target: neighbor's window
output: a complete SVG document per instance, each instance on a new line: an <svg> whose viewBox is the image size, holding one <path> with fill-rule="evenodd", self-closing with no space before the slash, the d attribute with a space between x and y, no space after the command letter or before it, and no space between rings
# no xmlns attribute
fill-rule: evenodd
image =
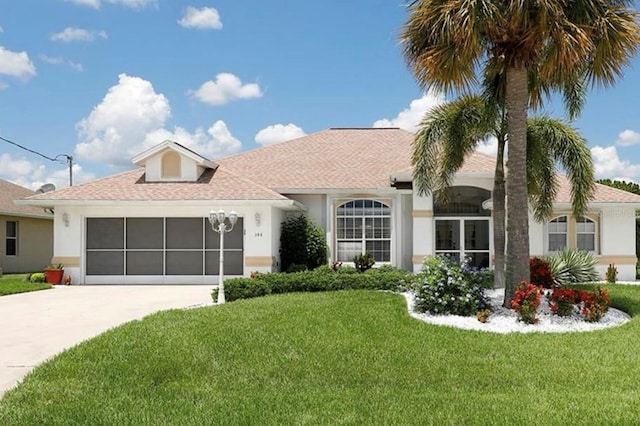
<svg viewBox="0 0 640 426"><path fill-rule="evenodd" d="M181 160L180 155L174 152L170 151L164 154L162 158L162 178L177 178L181 177Z"/></svg>
<svg viewBox="0 0 640 426"><path fill-rule="evenodd" d="M6 221L6 256L17 256L18 223L18 222L14 221Z"/></svg>
<svg viewBox="0 0 640 426"><path fill-rule="evenodd" d="M548 223L548 251L552 252L561 250L567 247L567 233L568 229L567 220L567 216L562 216L556 218L552 220Z"/></svg>
<svg viewBox="0 0 640 426"><path fill-rule="evenodd" d="M363 254L368 251L373 255L376 262L391 262L391 207L375 200L353 200L339 206L336 213L337 219L337 260L351 262L356 255Z"/></svg>
<svg viewBox="0 0 640 426"><path fill-rule="evenodd" d="M596 223L592 220L586 217L581 217L576 220L577 246L578 250L583 250L595 252L596 250Z"/></svg>

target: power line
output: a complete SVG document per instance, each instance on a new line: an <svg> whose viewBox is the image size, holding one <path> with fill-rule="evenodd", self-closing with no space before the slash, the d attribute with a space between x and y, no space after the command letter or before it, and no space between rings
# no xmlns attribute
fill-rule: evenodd
<svg viewBox="0 0 640 426"><path fill-rule="evenodd" d="M64 164L68 164L69 168L69 181L71 187L73 183L72 173L73 161L73 156L66 154L60 154L53 158L47 156L39 152L26 147L22 145L2 137L0 137L0 140L6 142L24 150L32 153L42 157L50 161ZM66 161L61 161L63 160L57 159L60 157L65 157Z"/></svg>
<svg viewBox="0 0 640 426"><path fill-rule="evenodd" d="M59 162L63 162L56 158L52 158L45 155L39 152L35 151L17 143L2 137L0 137L0 140L4 141L8 143L18 147L22 149L40 156L50 161Z"/></svg>

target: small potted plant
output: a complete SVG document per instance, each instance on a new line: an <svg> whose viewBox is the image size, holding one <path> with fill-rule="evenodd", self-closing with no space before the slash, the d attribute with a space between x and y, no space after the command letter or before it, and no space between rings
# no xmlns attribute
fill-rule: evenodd
<svg viewBox="0 0 640 426"><path fill-rule="evenodd" d="M44 272L45 278L47 283L52 284L61 284L64 274L64 264L50 264L45 268Z"/></svg>

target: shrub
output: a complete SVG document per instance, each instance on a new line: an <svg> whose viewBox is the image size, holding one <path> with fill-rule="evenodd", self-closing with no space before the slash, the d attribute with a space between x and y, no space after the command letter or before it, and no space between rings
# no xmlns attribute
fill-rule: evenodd
<svg viewBox="0 0 640 426"><path fill-rule="evenodd" d="M328 264L314 270L292 273L262 273L253 278L233 278L225 281L225 297L227 301L257 297L274 294L298 292L334 291L338 290L361 289L381 290L404 291L410 287L413 276L410 272L389 267L384 269L371 269L363 273L358 273L355 268L340 268L338 272L333 272ZM212 293L213 300L217 302L217 290ZM345 272L349 270L353 272Z"/></svg>
<svg viewBox="0 0 640 426"><path fill-rule="evenodd" d="M306 269L313 270L319 266L327 263L327 249L326 237L323 229L315 225L312 220L302 215L297 215L289 218L282 223L280 242L280 256L281 270L288 271L292 264L305 265ZM294 271L300 268L296 266Z"/></svg>
<svg viewBox="0 0 640 426"><path fill-rule="evenodd" d="M564 288L555 288L549 297L549 306L551 311L557 315L563 317L571 315L575 310L575 305L581 302L581 296L580 292L572 289Z"/></svg>
<svg viewBox="0 0 640 426"><path fill-rule="evenodd" d="M458 264L453 263L443 257L427 258L423 265L422 272L416 276L416 299L415 309L420 312L429 312L433 314L450 314L466 316L475 315L480 310L486 309L489 305L488 300L484 293L484 288L480 286L473 280L469 280Z"/></svg>
<svg viewBox="0 0 640 426"><path fill-rule="evenodd" d="M552 256L547 258L553 279L557 286L563 286L574 283L598 281L598 274L595 268L596 260L590 252L573 249L565 249Z"/></svg>
<svg viewBox="0 0 640 426"><path fill-rule="evenodd" d="M292 263L287 267L286 272L289 273L300 272L308 270L308 268L306 264L302 264Z"/></svg>
<svg viewBox="0 0 640 426"><path fill-rule="evenodd" d="M372 268L375 263L374 257L369 251L364 252L366 253L355 256L353 260L356 269L360 272L364 272L367 270Z"/></svg>
<svg viewBox="0 0 640 426"><path fill-rule="evenodd" d="M608 311L610 304L610 300L608 296L608 290L598 287L596 291L591 293L585 291L581 292L581 300L583 304L581 314L584 315L586 321L591 322L598 322Z"/></svg>
<svg viewBox="0 0 640 426"><path fill-rule="evenodd" d="M549 265L549 264L545 259L538 257L531 257L530 260L530 282L548 289L554 287L555 285Z"/></svg>
<svg viewBox="0 0 640 426"><path fill-rule="evenodd" d="M616 283L618 273L617 269L614 264L609 264L605 275L607 283L608 282L614 284Z"/></svg>
<svg viewBox="0 0 640 426"><path fill-rule="evenodd" d="M462 273L467 284L472 287L476 286L485 289L490 289L494 287L494 272L492 269L484 268L479 268L469 265L469 259L465 259L460 266L460 270Z"/></svg>
<svg viewBox="0 0 640 426"><path fill-rule="evenodd" d="M518 315L518 320L528 324L535 324L539 321L536 316L541 299L541 288L532 283L527 283L526 281L522 281L516 289L514 298L511 302L511 307Z"/></svg>
<svg viewBox="0 0 640 426"><path fill-rule="evenodd" d="M31 283L42 283L46 282L45 276L44 273L35 273L31 274L29 279Z"/></svg>

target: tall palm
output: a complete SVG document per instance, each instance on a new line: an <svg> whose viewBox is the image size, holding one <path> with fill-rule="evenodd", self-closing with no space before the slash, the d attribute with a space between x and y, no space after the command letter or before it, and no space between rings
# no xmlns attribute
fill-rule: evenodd
<svg viewBox="0 0 640 426"><path fill-rule="evenodd" d="M510 172L507 177L507 190L509 206L507 210L508 258L506 277L506 297L512 295L518 282L529 277L529 234L527 200L527 108L541 106L544 98L557 91L568 97L567 87L584 75L590 84L612 85L640 46L640 29L632 0L581 0L562 2L551 0L522 1L508 0L410 0L409 6L410 15L402 31L403 53L420 85L426 88L431 87L447 92L465 90L492 75L499 81L503 91L499 93L506 108Z"/></svg>
<svg viewBox="0 0 640 426"><path fill-rule="evenodd" d="M412 162L414 167L414 184L419 194L432 193L447 194L442 190L449 187L455 174L463 164L465 157L475 150L482 139L494 136L497 140L497 155L493 191L494 261L496 286L503 287L505 283L505 210L504 153L507 140L505 109L480 97L468 95L433 109L423 121L414 141ZM562 166L567 172L571 186L572 207L574 216L582 216L593 193L595 180L591 156L585 140L570 126L563 121L546 117L537 117L528 119L527 134L527 146L528 160L526 172L530 199L536 220L543 221L551 215L558 186L555 164ZM505 298L505 303L509 302L510 298Z"/></svg>

